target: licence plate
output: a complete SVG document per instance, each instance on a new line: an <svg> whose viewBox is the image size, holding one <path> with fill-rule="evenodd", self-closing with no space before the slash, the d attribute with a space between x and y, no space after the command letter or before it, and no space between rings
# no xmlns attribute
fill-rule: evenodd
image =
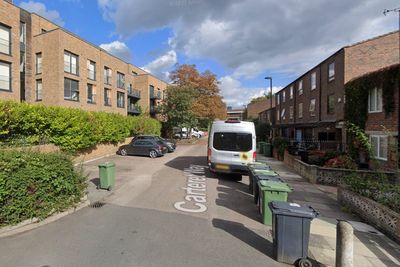
<svg viewBox="0 0 400 267"><path fill-rule="evenodd" d="M216 169L227 170L229 170L230 169L229 165L217 164L215 166Z"/></svg>

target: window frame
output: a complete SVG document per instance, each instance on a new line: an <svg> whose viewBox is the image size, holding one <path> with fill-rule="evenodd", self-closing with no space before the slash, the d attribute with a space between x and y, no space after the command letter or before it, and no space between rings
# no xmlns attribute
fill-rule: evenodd
<svg viewBox="0 0 400 267"><path fill-rule="evenodd" d="M303 118L303 103L299 103L298 118L301 119Z"/></svg>
<svg viewBox="0 0 400 267"><path fill-rule="evenodd" d="M284 90L282 93L282 102L283 104L286 100L286 93Z"/></svg>
<svg viewBox="0 0 400 267"><path fill-rule="evenodd" d="M383 105L382 92L382 88L374 87L373 89L369 90L368 95L368 113L381 113L383 110ZM374 91L375 93L374 97L375 103L375 108L373 111L371 108L371 91ZM378 101L380 105L380 106L379 110L378 107ZM380 93L380 97L378 96L378 92Z"/></svg>
<svg viewBox="0 0 400 267"><path fill-rule="evenodd" d="M315 98L311 99L310 100L309 111L311 116L315 116L316 100ZM313 107L313 110L310 108Z"/></svg>
<svg viewBox="0 0 400 267"><path fill-rule="evenodd" d="M0 51L0 54L11 56L13 55L12 52L12 27L9 26L5 24L1 23L0 24L0 28L4 28L7 32L8 31L9 38L8 43L9 41L9 53L7 53Z"/></svg>
<svg viewBox="0 0 400 267"><path fill-rule="evenodd" d="M80 97L79 82L80 81L72 79L65 77L64 78L64 100L76 102L78 102L80 101ZM73 82L76 82L77 84L77 90L74 92L77 92L77 98L76 100L71 97L73 96L72 89L72 83L70 83L70 94L71 94L70 98L66 98L65 93L65 84L66 80Z"/></svg>
<svg viewBox="0 0 400 267"><path fill-rule="evenodd" d="M327 97L327 114L335 114L335 94L329 94ZM332 103L332 107L330 107L330 98L331 96L333 100Z"/></svg>
<svg viewBox="0 0 400 267"><path fill-rule="evenodd" d="M126 82L125 81L125 74L117 71L117 88L121 89L125 89ZM120 80L120 77L124 78L122 79L124 80Z"/></svg>
<svg viewBox="0 0 400 267"><path fill-rule="evenodd" d="M43 101L43 83L42 79L38 79L36 80L35 93L35 101L38 102ZM39 90L38 86L40 82L41 86L40 95L40 99L39 96Z"/></svg>
<svg viewBox="0 0 400 267"><path fill-rule="evenodd" d="M107 85L112 86L112 69L106 66L104 66L103 75L104 76L103 79L103 83Z"/></svg>
<svg viewBox="0 0 400 267"><path fill-rule="evenodd" d="M9 82L9 89L5 89L0 87L0 91L9 92L13 92L12 89L12 63L4 61L1 61L0 59L0 65L8 65L9 67L9 78L8 76Z"/></svg>
<svg viewBox="0 0 400 267"><path fill-rule="evenodd" d="M87 70L88 74L87 77L89 80L96 81L96 75L97 73L96 68L97 70L96 62L89 59L87 59ZM94 76L93 79L90 77L90 74L92 70L89 68L92 64L94 66L93 75Z"/></svg>
<svg viewBox="0 0 400 267"><path fill-rule="evenodd" d="M79 76L79 55L77 55L67 50L64 50L64 72L72 75ZM72 72L72 60L71 60L74 56L76 59L76 73ZM69 64L69 71L65 69L66 65L65 56L69 56L70 59Z"/></svg>
<svg viewBox="0 0 400 267"><path fill-rule="evenodd" d="M293 99L294 95L294 87L295 86L291 85L289 91L290 89L290 97L288 98Z"/></svg>
<svg viewBox="0 0 400 267"><path fill-rule="evenodd" d="M42 52L39 52L35 54L36 56L35 63L36 73L37 75L42 74L43 64L43 59ZM38 61L40 57L41 63L40 61L40 65ZM39 65L40 67L40 72L39 69Z"/></svg>
<svg viewBox="0 0 400 267"><path fill-rule="evenodd" d="M277 93L276 96L277 100L275 101L277 101L277 105L280 105L280 93Z"/></svg>
<svg viewBox="0 0 400 267"><path fill-rule="evenodd" d="M303 79L299 80L298 85L298 89L299 97L301 94L302 96L304 92L303 87L303 80L301 80Z"/></svg>
<svg viewBox="0 0 400 267"><path fill-rule="evenodd" d="M87 83L86 88L87 98L86 96L87 100L87 103L90 104L96 104L96 93L95 86L93 84L89 83ZM91 87L91 91L92 99L89 99L89 87Z"/></svg>
<svg viewBox="0 0 400 267"><path fill-rule="evenodd" d="M332 62L328 64L328 81L330 82L334 80L335 80L336 66L335 61L332 61ZM331 66L333 66L332 72L332 76L331 73Z"/></svg>
<svg viewBox="0 0 400 267"><path fill-rule="evenodd" d="M292 120L294 119L294 106L290 106L289 109L289 119Z"/></svg>
<svg viewBox="0 0 400 267"><path fill-rule="evenodd" d="M380 134L372 134L370 135L369 136L369 140L371 144L371 158L380 160L387 161L388 160L389 146L389 136ZM386 157L382 157L382 155L380 155L381 145L381 139L386 139ZM376 151L374 151L372 140L372 138L377 138L377 144ZM377 152L377 155L375 156L374 157L374 152Z"/></svg>
<svg viewBox="0 0 400 267"><path fill-rule="evenodd" d="M117 91L117 108L125 108L125 94L126 93L122 92ZM120 106L120 98L121 94L123 96L122 101L123 99L122 106Z"/></svg>
<svg viewBox="0 0 400 267"><path fill-rule="evenodd" d="M108 88L104 88L104 106L111 107L112 105L112 100L111 98L112 90ZM110 93L108 97L106 92L110 92ZM110 101L105 101L108 100Z"/></svg>
<svg viewBox="0 0 400 267"><path fill-rule="evenodd" d="M316 71L315 71L311 73L311 79L310 77L311 87L311 91L316 89L317 87L316 81L317 81L316 75Z"/></svg>

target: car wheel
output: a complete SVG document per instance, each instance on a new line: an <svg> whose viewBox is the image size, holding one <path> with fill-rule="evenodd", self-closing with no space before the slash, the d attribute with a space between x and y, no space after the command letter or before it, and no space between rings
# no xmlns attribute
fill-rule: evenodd
<svg viewBox="0 0 400 267"><path fill-rule="evenodd" d="M149 153L150 158L156 158L158 156L156 151L155 150L151 150Z"/></svg>
<svg viewBox="0 0 400 267"><path fill-rule="evenodd" d="M120 153L122 156L126 156L127 154L127 153L126 149L122 149L121 148Z"/></svg>

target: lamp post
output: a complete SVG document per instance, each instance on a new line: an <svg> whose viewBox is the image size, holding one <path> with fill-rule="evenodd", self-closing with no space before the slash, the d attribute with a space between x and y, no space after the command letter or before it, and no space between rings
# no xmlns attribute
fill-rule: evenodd
<svg viewBox="0 0 400 267"><path fill-rule="evenodd" d="M265 77L265 79L270 81L270 112L269 110L270 118L271 129L270 132L270 140L272 137L272 111L271 113L272 109L272 96L273 98L272 89L272 77L267 77L269 76Z"/></svg>

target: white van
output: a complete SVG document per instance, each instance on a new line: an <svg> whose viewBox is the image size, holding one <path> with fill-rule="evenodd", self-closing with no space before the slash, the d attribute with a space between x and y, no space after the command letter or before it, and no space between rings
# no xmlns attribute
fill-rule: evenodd
<svg viewBox="0 0 400 267"><path fill-rule="evenodd" d="M208 163L209 167L212 172L221 173L246 174L248 173L247 164L256 161L256 139L255 126L253 122L246 122L235 120L228 120L226 121L214 121L211 127L208 142Z"/></svg>

